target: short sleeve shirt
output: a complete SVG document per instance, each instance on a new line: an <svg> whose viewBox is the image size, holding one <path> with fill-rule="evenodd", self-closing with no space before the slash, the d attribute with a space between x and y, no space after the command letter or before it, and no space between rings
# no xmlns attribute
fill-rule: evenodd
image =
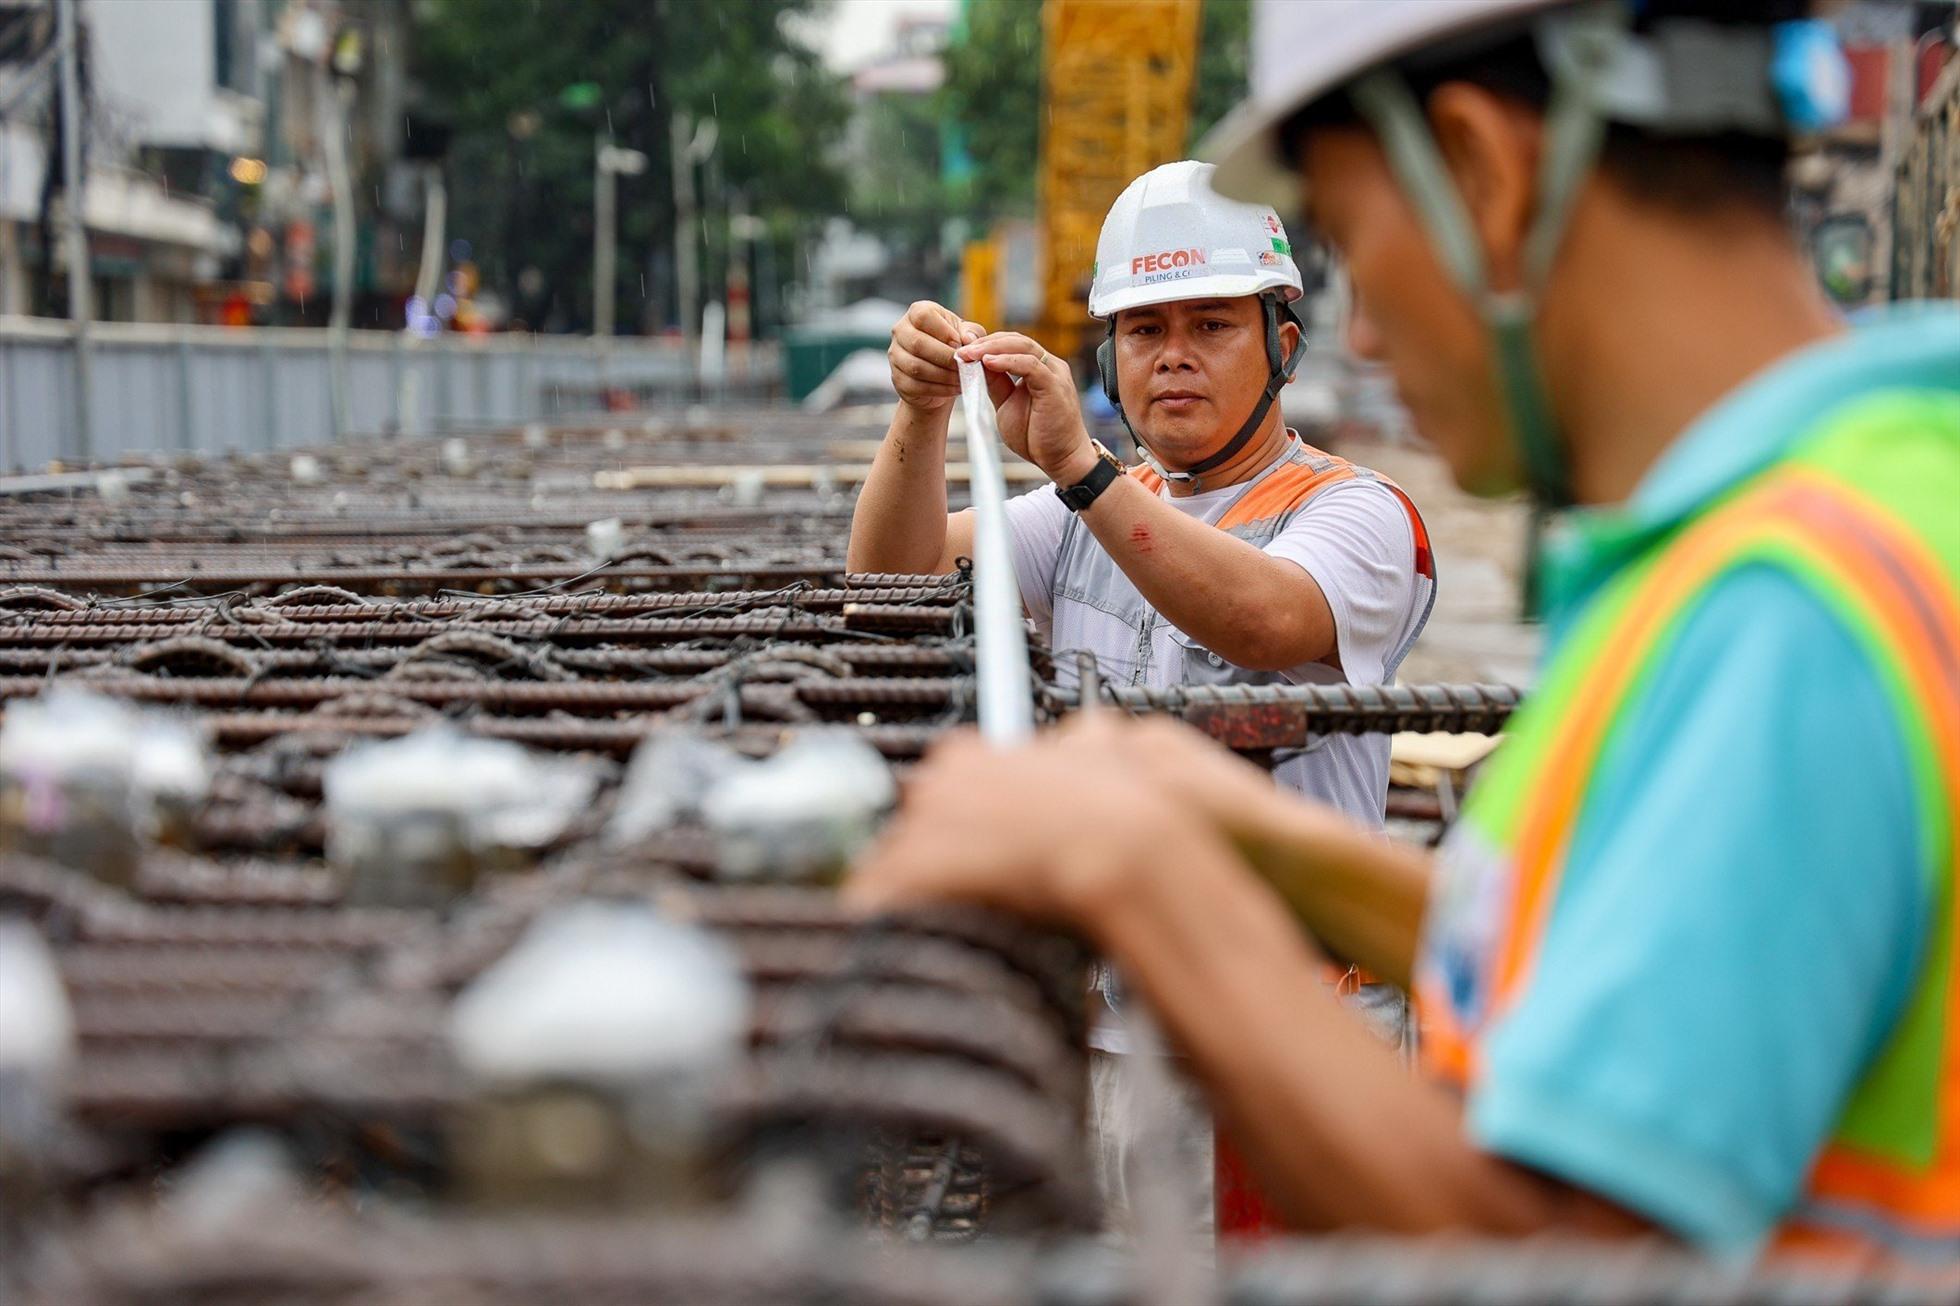
<svg viewBox="0 0 1960 1306"><path fill-rule="evenodd" d="M1378 481L1357 478L1321 489L1264 547L1265 553L1293 564L1313 578L1327 600L1333 618L1340 666L1309 661L1279 673L1288 683L1392 684L1396 669L1421 628L1427 609L1419 600L1413 531L1405 508L1396 494ZM1130 650L1117 645L1134 635L1114 625L1057 630L1055 592L1058 558L1070 514L1050 486L1011 499L1007 505L1017 579L1026 609L1059 655L1085 647L1107 666L1120 662ZM1333 804L1367 825L1380 826L1387 783L1388 737L1337 735L1314 739L1308 750L1280 762L1274 769L1277 782ZM1145 684L1160 688L1179 683L1189 652L1182 632L1162 621L1155 628ZM1196 519L1214 525L1260 481L1256 478L1237 485L1178 498L1163 486L1158 497Z"/></svg>
<svg viewBox="0 0 1960 1306"><path fill-rule="evenodd" d="M1877 669L1834 613L1783 571L1756 565L1730 572L1709 591L1654 670L1639 711L1602 754L1525 990L1482 1035L1480 1072L1467 1101L1467 1129L1482 1147L1612 1199L1714 1253L1752 1255L1795 1200L1851 1089L1892 1029L1910 995L1935 903L1920 871L1905 745ZM1710 410L1677 440L1624 507L1599 511L1548 539L1545 565L1554 655L1584 603L1618 568L1605 540L1682 521L1776 457L1838 402L1891 385L1960 389L1960 313L1941 312L1879 322L1789 357ZM1460 825L1446 848L1420 965L1477 954L1476 894L1466 889L1480 855L1472 830Z"/></svg>

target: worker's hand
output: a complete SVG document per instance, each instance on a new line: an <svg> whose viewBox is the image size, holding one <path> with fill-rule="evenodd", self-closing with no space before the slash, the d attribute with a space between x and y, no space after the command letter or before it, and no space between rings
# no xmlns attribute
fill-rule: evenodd
<svg viewBox="0 0 1960 1306"><path fill-rule="evenodd" d="M964 345L958 352L959 358L980 361L988 370L989 389L996 406L1002 439L1014 452L1039 467L1056 485L1071 486L1093 469L1097 459L1083 420L1073 376L1066 362L1023 334L999 331Z"/></svg>
<svg viewBox="0 0 1960 1306"><path fill-rule="evenodd" d="M1107 710L1074 716L1059 732L1076 771L1119 771L1133 780L1133 804L1170 804L1189 826L1233 849L1257 876L1278 887L1297 912L1355 894L1355 885L1328 870L1350 864L1357 839L1373 840L1336 809L1278 786L1270 774L1189 726L1161 718L1136 720Z"/></svg>
<svg viewBox="0 0 1960 1306"><path fill-rule="evenodd" d="M1079 771L1074 749L1054 733L1018 749L996 750L968 731L939 743L908 779L902 805L878 842L864 855L844 892L866 910L886 910L920 902L952 900L977 903L1095 934L1098 910L1118 896L1123 877L1160 870L1156 860L1175 844L1161 827L1176 818L1175 809L1138 805L1121 769L1088 774Z"/></svg>
<svg viewBox="0 0 1960 1306"><path fill-rule="evenodd" d="M894 386L902 402L924 413L946 411L961 392L953 350L964 344L982 338L985 332L978 324L965 321L944 306L926 300L913 303L893 331L888 353Z"/></svg>
<svg viewBox="0 0 1960 1306"><path fill-rule="evenodd" d="M1093 771L1119 769L1138 788L1137 801L1170 803L1223 837L1256 865L1292 864L1309 855L1315 834L1335 833L1347 827L1341 814L1278 787L1270 773L1243 759L1194 728L1160 717L1137 719L1108 709L1075 715L1059 732L1059 740L1078 769Z"/></svg>

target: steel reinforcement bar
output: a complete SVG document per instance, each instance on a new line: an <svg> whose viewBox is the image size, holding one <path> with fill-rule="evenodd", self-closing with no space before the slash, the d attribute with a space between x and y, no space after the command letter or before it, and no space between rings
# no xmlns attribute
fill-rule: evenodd
<svg viewBox="0 0 1960 1306"><path fill-rule="evenodd" d="M21 586L0 588L0 631L24 625L64 628L79 625L200 625L241 621L326 622L368 621L381 617L473 621L513 613L529 617L630 616L689 610L738 612L766 606L790 606L815 611L834 611L856 603L884 605L947 605L967 598L963 584L913 584L718 592L674 591L637 594L590 592L528 596L477 596L387 600L365 597L334 586L313 586L253 602L221 605L215 600L166 605L111 606L81 601L54 590Z"/></svg>
<svg viewBox="0 0 1960 1306"><path fill-rule="evenodd" d="M1414 732L1489 733L1498 731L1521 702L1522 691L1509 685L1469 685L1359 686L1335 685L1261 686L1187 686L1163 688L1101 686L1100 700L1134 714L1174 715L1233 748L1246 751L1303 746L1310 734L1366 734ZM1080 708L1079 694L1071 689L1054 690L1045 706L1059 714Z"/></svg>

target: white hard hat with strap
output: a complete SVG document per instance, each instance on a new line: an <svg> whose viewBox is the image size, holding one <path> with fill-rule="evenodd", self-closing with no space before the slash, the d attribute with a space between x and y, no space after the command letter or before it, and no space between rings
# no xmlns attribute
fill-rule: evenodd
<svg viewBox="0 0 1960 1306"><path fill-rule="evenodd" d="M1686 17L1656 21L1647 33L1632 31L1637 0L1316 0L1254 0L1250 97L1212 132L1201 152L1220 162L1213 184L1224 194L1290 209L1300 200L1300 180L1278 155L1277 128L1295 113L1332 94L1344 93L1373 128L1455 283L1475 303L1489 331L1512 430L1535 499L1552 510L1571 503L1570 477L1531 344L1536 305L1563 233L1572 198L1595 163L1609 121L1686 135L1731 132L1774 135L1826 126L1842 117L1848 98L1848 68L1828 26L1813 21L1738 28ZM1552 87L1545 113L1547 141L1539 172L1539 203L1527 244L1523 285L1504 292L1491 287L1482 249L1422 111L1397 64L1484 38L1530 33Z"/></svg>
<svg viewBox="0 0 1960 1306"><path fill-rule="evenodd" d="M1097 360L1104 391L1153 469L1167 480L1199 484L1201 476L1234 458L1266 420L1279 392L1291 378L1305 352L1305 327L1291 306L1304 291L1284 226L1272 207L1221 198L1211 186L1212 164L1188 160L1162 165L1132 181L1112 207L1100 231L1089 305L1090 314L1109 323L1109 335L1098 349ZM1129 422L1118 391L1114 350L1115 317L1125 310L1179 301L1250 297L1261 299L1269 372L1263 394L1231 440L1202 460L1178 471L1165 467ZM1291 353L1284 348L1281 327L1289 319L1301 332Z"/></svg>

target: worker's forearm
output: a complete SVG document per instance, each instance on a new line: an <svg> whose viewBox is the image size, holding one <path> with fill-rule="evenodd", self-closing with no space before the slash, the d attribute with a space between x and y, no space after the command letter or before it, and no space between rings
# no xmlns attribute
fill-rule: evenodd
<svg viewBox="0 0 1960 1306"><path fill-rule="evenodd" d="M1390 983L1409 988L1433 873L1433 860L1425 853L1355 826L1333 812L1274 790L1257 826L1231 835L1239 850L1321 944L1339 957Z"/></svg>
<svg viewBox="0 0 1960 1306"><path fill-rule="evenodd" d="M846 565L855 572L926 573L940 571L947 534L945 448L950 408L926 414L902 402L878 451L855 508Z"/></svg>
<svg viewBox="0 0 1960 1306"><path fill-rule="evenodd" d="M1269 1191L1295 1219L1308 1226L1358 1226L1410 1232L1460 1230L1519 1235L1569 1221L1566 1200L1579 1196L1477 1149L1464 1136L1459 1101L1438 1085L1409 1073L1396 1055L1340 1006L1321 979L1320 961L1269 890L1246 872L1224 843L1198 830L1159 850L1160 873L1133 876L1099 911L1091 932L1150 1003L1207 1086L1222 1123L1252 1159ZM1595 1233L1634 1227L1629 1220L1614 1225L1580 1196L1578 1203Z"/></svg>
<svg viewBox="0 0 1960 1306"><path fill-rule="evenodd" d="M1130 477L1120 478L1082 514L1084 523L1145 599L1169 622L1230 662L1255 670L1275 670L1318 659L1333 651L1334 632L1324 599L1317 604L1301 601L1302 587L1314 584L1301 570L1170 506Z"/></svg>

